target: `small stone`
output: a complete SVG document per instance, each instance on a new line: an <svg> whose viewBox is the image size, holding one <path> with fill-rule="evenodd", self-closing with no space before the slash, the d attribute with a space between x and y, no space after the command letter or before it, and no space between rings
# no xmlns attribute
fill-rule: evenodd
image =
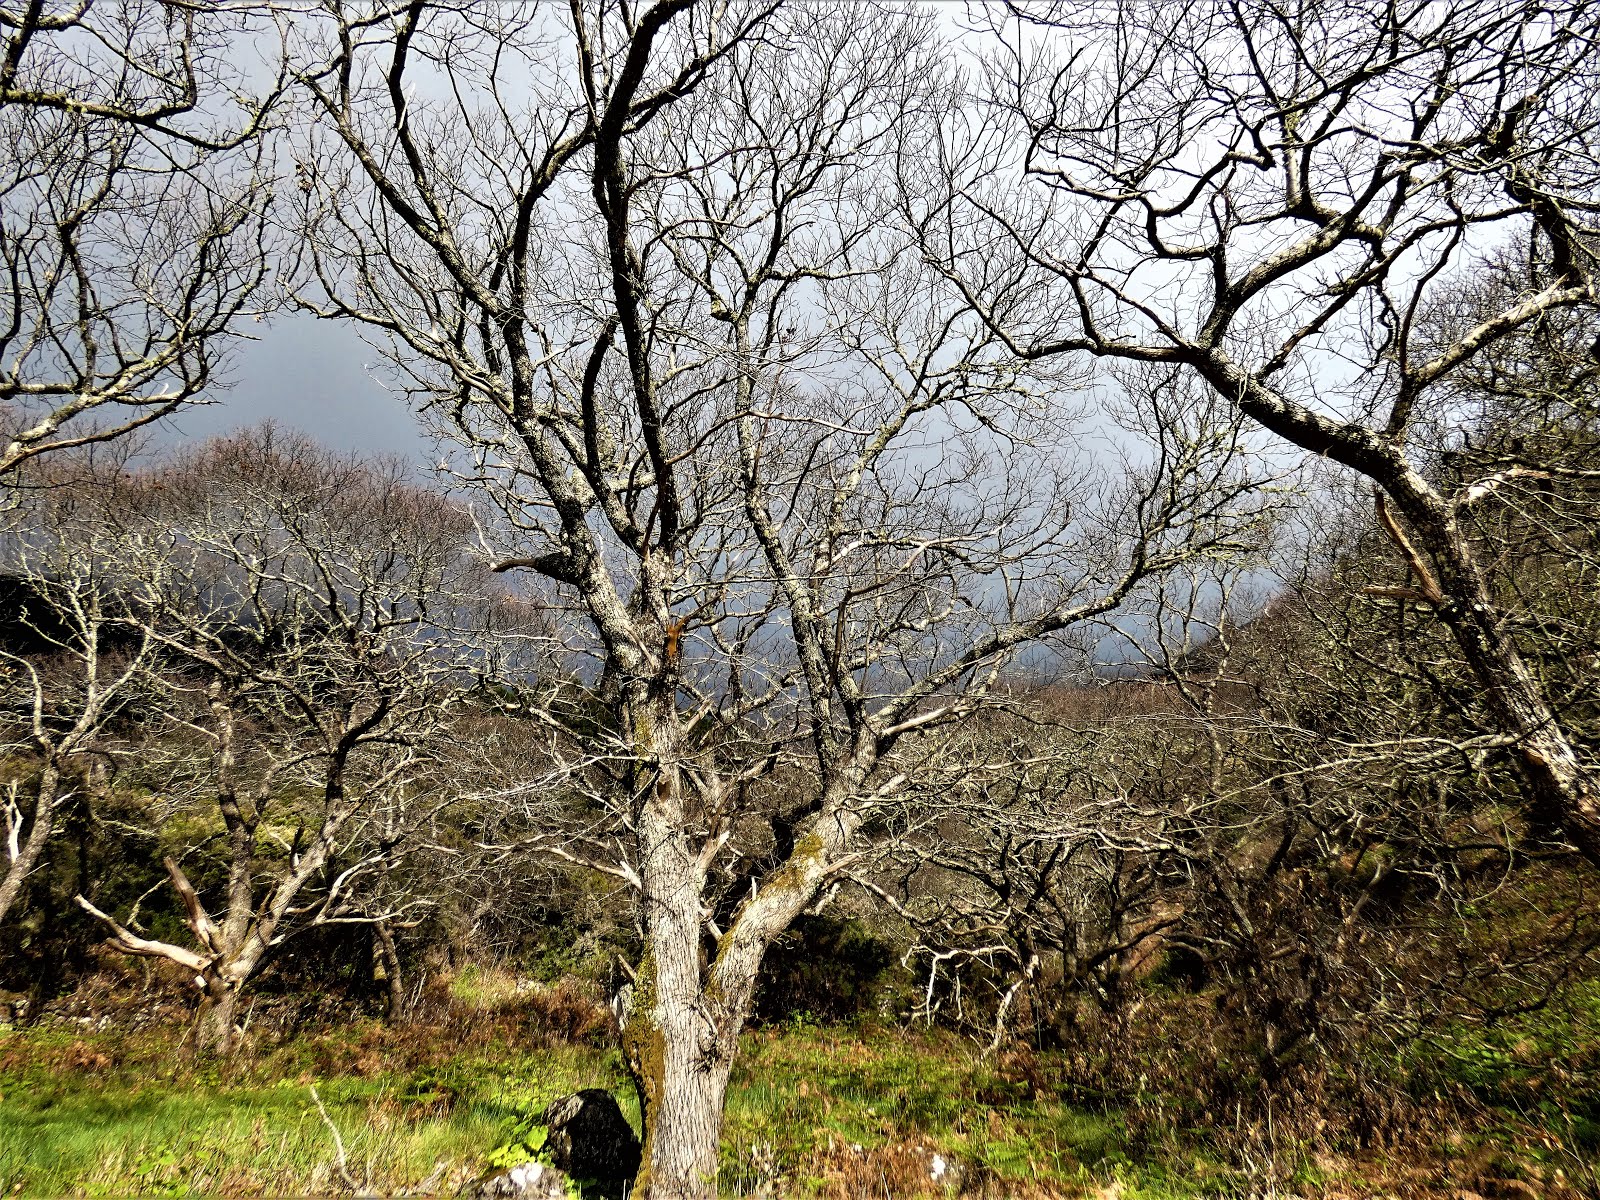
<svg viewBox="0 0 1600 1200"><path fill-rule="evenodd" d="M527 1163L482 1182L473 1193L477 1200L567 1200L570 1195L566 1178L561 1171L541 1163Z"/></svg>
<svg viewBox="0 0 1600 1200"><path fill-rule="evenodd" d="M947 1195L961 1192L965 1179L965 1172L960 1162L948 1157L937 1151L930 1151L928 1161L927 1172L930 1182L939 1186Z"/></svg>

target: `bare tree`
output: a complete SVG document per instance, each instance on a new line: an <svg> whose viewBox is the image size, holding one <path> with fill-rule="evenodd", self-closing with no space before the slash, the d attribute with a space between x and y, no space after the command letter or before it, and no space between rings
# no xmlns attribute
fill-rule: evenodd
<svg viewBox="0 0 1600 1200"><path fill-rule="evenodd" d="M1453 8L1359 3L1293 8L1254 3L1093 5L1069 2L988 9L998 34L976 108L905 160L903 192L926 249L985 323L1026 359L1048 362L1088 356L1171 364L1196 374L1253 421L1294 446L1342 465L1375 485L1377 514L1411 579L1385 588L1391 600L1419 606L1447 629L1516 747L1537 805L1557 815L1573 844L1600 863L1600 804L1591 764L1552 705L1518 635L1516 599L1497 593L1471 526L1475 509L1503 490L1589 470L1530 453L1512 454L1468 478L1435 472L1436 455L1462 426L1453 380L1497 344L1595 300L1597 16L1588 5L1484 3ZM1489 303L1462 303L1462 275L1485 257L1516 246L1532 268Z"/></svg>
<svg viewBox="0 0 1600 1200"><path fill-rule="evenodd" d="M258 4L198 5L171 0L82 0L74 5L30 0L0 7L0 270L0 478L43 454L123 435L204 398L245 320L266 310L269 261L266 209L272 168L263 132L282 87L271 79L273 32ZM269 58L252 74L251 57Z"/></svg>
<svg viewBox="0 0 1600 1200"><path fill-rule="evenodd" d="M451 708L463 695L463 634L477 622L486 572L462 552L471 521L436 495L407 485L398 468L340 459L269 428L210 446L192 460L130 480L123 487L119 587L138 635L161 648L159 693L139 747L139 769L169 819L181 816L205 832L164 863L194 945L150 939L80 895L79 905L110 927L113 946L127 953L167 958L193 970L202 993L201 1044L228 1050L240 993L285 940L304 929L333 922L386 922L419 901L386 887L414 832L426 828L452 794L441 761ZM216 875L221 909L213 918L201 892L211 890L186 859Z"/></svg>
<svg viewBox="0 0 1600 1200"><path fill-rule="evenodd" d="M518 701L548 730L549 779L586 801L587 823L550 831L545 848L621 878L636 892L644 943L623 1041L643 1102L646 1148L636 1193L663 1199L714 1195L724 1091L764 950L851 863L867 825L950 730L983 710L1017 653L1063 640L1181 562L1234 553L1253 541L1261 469L1242 456L1236 426L1217 406L1130 392L1124 441L1075 422L1060 373L1025 371L982 323L939 304L915 243L898 221L886 165L906 124L937 119L948 102L934 30L926 16L818 5L701 7L672 1L573 7L567 22L536 6L411 5L402 13L336 8L323 63L300 76L323 121L305 145L306 220L320 281L303 299L326 315L360 322L389 347L416 400L463 450L455 469L493 500L504 521L484 536L514 549L500 568L532 571L565 612L570 666Z"/></svg>
<svg viewBox="0 0 1600 1200"><path fill-rule="evenodd" d="M856 881L906 920L916 934L904 965L927 975L914 1016L978 1030L994 1053L1016 1034L1057 1041L1070 1039L1085 998L1112 1012L1122 1003L1124 967L1175 923L1171 881L1162 877L1162 856L1149 852L1161 823L1128 800L1110 763L1120 759L1152 771L1156 766L1137 737L1128 737L1126 711L1079 728L1061 724L1061 696L1023 695L1013 700L1024 719L987 721L970 736L991 743L973 753L978 768L941 780L933 773L900 813L903 824L851 873ZM1134 689L1112 684L1122 707ZM993 742L1004 739L1010 758Z"/></svg>
<svg viewBox="0 0 1600 1200"><path fill-rule="evenodd" d="M60 808L80 794L101 788L110 774L115 739L109 732L121 710L140 695L141 673L152 652L148 634L128 632L110 586L120 546L107 527L104 496L91 489L48 488L30 497L27 506L11 513L0 563L5 609L0 659L0 694L4 699L9 776L4 785L6 871L0 883L0 921L13 909L31 873L41 866Z"/></svg>
<svg viewBox="0 0 1600 1200"><path fill-rule="evenodd" d="M1258 838L1268 818L1245 810L1239 799L1258 790L1260 761L1245 753L1262 720L1227 694L1230 629L1254 607L1240 595L1267 560L1240 555L1232 563L1196 562L1169 573L1163 585L1135 597L1104 630L1117 649L1112 678L1051 681L1017 693L1011 719L987 722L969 736L1003 744L979 756L986 768L936 785L900 816L905 830L882 845L880 861L867 860L857 879L908 919L921 938L912 956L928 963L925 1015L955 987L967 990L966 1021L992 1021L991 1051L1002 1047L1011 1021L1037 1039L1071 1040L1085 999L1115 1017L1127 1000L1127 980L1192 928L1202 937L1231 932L1242 911L1236 858L1240 841ZM1197 921L1196 891L1209 886L1235 907ZM994 991L992 998L971 985L980 980ZM961 971L978 976L962 985Z"/></svg>

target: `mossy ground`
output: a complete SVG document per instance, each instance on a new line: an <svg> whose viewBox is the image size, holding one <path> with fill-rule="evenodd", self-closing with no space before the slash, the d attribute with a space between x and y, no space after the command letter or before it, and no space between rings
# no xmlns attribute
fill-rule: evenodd
<svg viewBox="0 0 1600 1200"><path fill-rule="evenodd" d="M362 1022L246 1049L230 1064L193 1061L176 1049L181 1030L154 1028L135 1035L63 1023L0 1033L0 1196L221 1195L317 1195L349 1190L345 1177L376 1194L454 1194L473 1179L535 1156L544 1136L536 1117L551 1098L583 1086L612 1087L636 1121L619 1054L603 1045L534 1036L515 1024L385 1026ZM1582 1194L1581 1130L1558 1149L1559 1122L1590 1118L1552 1096L1546 1121L1529 1101L1524 1059L1561 1044L1572 1062L1593 1051L1569 1014L1541 1025L1547 1037L1511 1030L1465 1060L1493 1119L1433 1147L1344 1158L1308 1152L1278 1170L1271 1194L1236 1162L1230 1168L1198 1138L1191 1144L1134 1145L1123 1113L1076 1108L1051 1085L1048 1058L996 1062L952 1034L797 1023L747 1034L730 1089L722 1178L726 1195L883 1197L964 1193L992 1197L1378 1196L1453 1197L1462 1192L1461 1161L1474 1156L1498 1179L1534 1179L1541 1195ZM344 1144L344 1177L338 1172L331 1122ZM935 1155L951 1165L942 1180L928 1178Z"/></svg>

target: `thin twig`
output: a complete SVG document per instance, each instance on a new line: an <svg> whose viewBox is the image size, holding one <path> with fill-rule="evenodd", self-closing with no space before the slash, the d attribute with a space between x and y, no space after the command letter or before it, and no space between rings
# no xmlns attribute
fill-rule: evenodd
<svg viewBox="0 0 1600 1200"><path fill-rule="evenodd" d="M353 1192L361 1190L360 1186L349 1173L347 1166L346 1152L341 1135L329 1115L313 1083L307 1086L318 1111L334 1142L335 1154L334 1168L343 1183Z"/></svg>

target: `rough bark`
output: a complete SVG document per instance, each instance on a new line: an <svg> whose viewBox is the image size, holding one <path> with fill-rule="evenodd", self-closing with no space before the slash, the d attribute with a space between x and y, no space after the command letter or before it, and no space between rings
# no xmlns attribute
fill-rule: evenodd
<svg viewBox="0 0 1600 1200"><path fill-rule="evenodd" d="M13 802L8 813L8 864L4 879L0 881L0 922L4 920L20 895L27 878L37 867L54 826L54 813L60 773L48 765L42 772L36 788L32 816L25 839L21 836L22 818L20 807Z"/></svg>
<svg viewBox="0 0 1600 1200"><path fill-rule="evenodd" d="M204 996L198 1009L192 1031L193 1044L199 1052L224 1056L230 1055L235 1047L240 989L230 985L222 972L207 972L204 982Z"/></svg>
<svg viewBox="0 0 1600 1200"><path fill-rule="evenodd" d="M624 1035L624 1047L639 1088L644 1127L641 1167L632 1194L642 1200L713 1200L717 1194L716 1175L725 1094L736 1045L739 1022L726 1020L727 1014L697 986L668 992L661 987L661 963L647 958L641 971L641 1002Z"/></svg>
<svg viewBox="0 0 1600 1200"><path fill-rule="evenodd" d="M835 787L844 791L824 798L825 815L814 831L799 839L785 864L744 904L706 962L701 935L705 868L686 829L692 829L679 773L663 771L640 818L640 841L647 849L641 868L649 947L637 975L633 1009L623 1031L624 1050L638 1088L644 1125L643 1155L634 1195L651 1200L715 1200L718 1151L726 1090L740 1034L751 1009L758 972L766 950L815 896L832 867L833 857L851 837L858 819L840 812L839 797L861 781L859 768L842 772Z"/></svg>
<svg viewBox="0 0 1600 1200"><path fill-rule="evenodd" d="M402 972L392 932L387 921L380 920L373 923L373 934L377 951L378 965L377 979L385 984L385 1019L390 1023L400 1023L405 1016L405 999Z"/></svg>
<svg viewBox="0 0 1600 1200"><path fill-rule="evenodd" d="M723 1098L738 1034L738 1019L705 992L701 945L701 907L706 868L694 848L682 774L678 764L677 715L658 696L639 698L630 708L630 723L649 775L639 818L640 866L647 946L638 974L634 1012L624 1032L624 1047L639 1093L644 1131L640 1171L633 1194L644 1200L714 1200Z"/></svg>
<svg viewBox="0 0 1600 1200"><path fill-rule="evenodd" d="M1495 603L1490 586L1456 518L1442 502L1427 503L1428 497L1407 497L1406 513L1436 571L1438 595L1433 607L1452 635L1466 663L1484 689L1489 707L1503 727L1516 737L1515 751L1534 801L1590 862L1600 867L1600 800L1593 781L1506 624L1504 610Z"/></svg>

